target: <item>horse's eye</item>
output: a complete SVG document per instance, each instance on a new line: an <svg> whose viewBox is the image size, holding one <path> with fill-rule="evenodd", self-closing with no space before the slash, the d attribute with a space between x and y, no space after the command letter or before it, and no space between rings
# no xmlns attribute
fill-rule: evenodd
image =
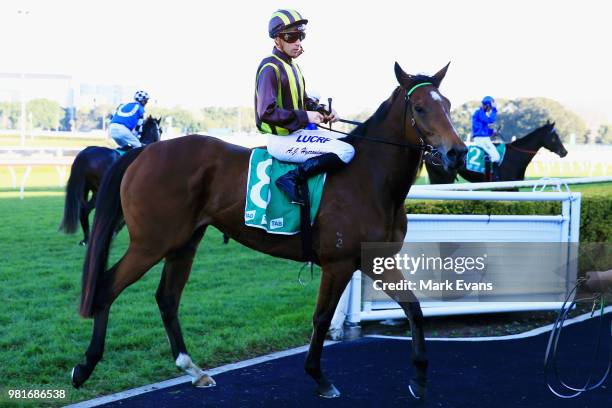
<svg viewBox="0 0 612 408"><path fill-rule="evenodd" d="M423 114L425 111L422 107L418 106L415 106L415 111L420 114Z"/></svg>

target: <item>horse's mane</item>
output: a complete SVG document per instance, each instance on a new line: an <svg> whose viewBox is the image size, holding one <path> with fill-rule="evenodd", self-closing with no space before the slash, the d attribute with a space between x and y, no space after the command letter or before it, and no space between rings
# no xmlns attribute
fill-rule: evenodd
<svg viewBox="0 0 612 408"><path fill-rule="evenodd" d="M351 135L363 136L370 125L383 122L386 118L394 101L400 93L402 87L398 86L387 100L383 101L373 115L360 125L350 132L349 136L346 137L345 140L352 143L357 142L357 138L352 138ZM423 74L419 74L411 77L411 79L415 85L426 82L435 82L432 77Z"/></svg>
<svg viewBox="0 0 612 408"><path fill-rule="evenodd" d="M365 122L355 128L346 139L350 141L356 141L350 137L352 135L363 135L366 133L369 126L376 123L380 123L386 118L395 99L398 93L399 93L400 87L397 87L392 94L387 100L383 101L373 115L368 118Z"/></svg>
<svg viewBox="0 0 612 408"><path fill-rule="evenodd" d="M554 126L555 125L547 121L547 123L535 129L526 135L520 138L517 138L512 144L518 147L519 147L523 144L527 143L531 138L532 137L543 130L547 130L549 132Z"/></svg>

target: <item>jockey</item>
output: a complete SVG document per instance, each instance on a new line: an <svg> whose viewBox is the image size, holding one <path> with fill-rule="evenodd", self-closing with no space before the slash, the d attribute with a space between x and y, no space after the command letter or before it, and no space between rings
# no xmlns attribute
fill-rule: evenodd
<svg viewBox="0 0 612 408"><path fill-rule="evenodd" d="M142 127L144 115L144 108L150 98L147 92L140 90L135 93L134 98L134 102L119 105L116 110L111 120L109 127L109 134L121 148L135 148L143 146L139 139Z"/></svg>
<svg viewBox="0 0 612 408"><path fill-rule="evenodd" d="M354 157L354 149L352 145L339 140L335 133L316 128L317 124L338 121L338 116L335 110L327 111L325 105L319 105L315 99L309 97L305 90L305 83L299 67L293 60L304 52L301 43L306 36L305 25L309 22L294 10L278 10L272 16L269 22L268 31L275 44L271 55L263 59L259 65L256 76L255 111L256 125L261 132L268 134L267 148L269 153L278 160L300 164L297 168L280 177L276 182L277 187L286 194L292 202L304 205L306 200L300 186L310 177L341 168Z"/></svg>
<svg viewBox="0 0 612 408"><path fill-rule="evenodd" d="M479 109L475 111L472 117L472 128L474 144L482 148L489 156L491 160L494 181L497 181L498 175L499 162L501 158L499 153L491 140L491 136L496 135L493 127L497 114L497 110L495 100L490 96L485 96L482 101L482 105Z"/></svg>

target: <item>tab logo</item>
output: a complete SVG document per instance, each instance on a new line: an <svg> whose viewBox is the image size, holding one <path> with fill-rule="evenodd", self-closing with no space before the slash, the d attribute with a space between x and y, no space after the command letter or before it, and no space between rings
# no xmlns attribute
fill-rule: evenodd
<svg viewBox="0 0 612 408"><path fill-rule="evenodd" d="M245 211L245 220L248 221L252 220L256 217L255 216L256 211L255 210Z"/></svg>
<svg viewBox="0 0 612 408"><path fill-rule="evenodd" d="M270 229L278 229L283 227L284 223L284 219L282 218L278 218L270 221Z"/></svg>

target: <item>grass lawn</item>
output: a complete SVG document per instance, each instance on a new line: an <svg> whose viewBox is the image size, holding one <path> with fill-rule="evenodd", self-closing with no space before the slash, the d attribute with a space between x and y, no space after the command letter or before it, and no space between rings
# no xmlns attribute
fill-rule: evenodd
<svg viewBox="0 0 612 408"><path fill-rule="evenodd" d="M27 406L62 405L182 375L175 368L154 297L161 270L160 264L147 273L144 278L125 291L113 305L107 338L105 357L81 390L73 390L70 381L70 369L81 360L90 338L92 321L79 318L77 313L84 248L76 245L82 236L64 236L57 231L63 208L63 188L47 186L58 184L54 168L38 168L33 170L24 200L19 200L18 193L12 189L7 171L0 168L0 254L0 298L5 304L0 313L0 407L8 406L7 389L64 389L68 397L61 401L30 401ZM308 343L311 330L311 317L318 287L319 271L315 270L315 280L301 288L296 279L301 264L274 258L248 250L233 241L226 247L222 245L221 233L211 228L202 243L181 302L181 314L185 340L195 362L206 368ZM582 191L586 194L612 194L612 183L573 186L571 191ZM127 235L124 230L115 241L111 257L114 261L120 257L127 243ZM425 183L422 176L417 182Z"/></svg>
<svg viewBox="0 0 612 408"><path fill-rule="evenodd" d="M114 304L111 312L105 355L90 379L80 390L73 390L70 381L70 369L81 360L90 338L92 321L80 318L77 313L84 248L77 246L80 236L65 236L56 231L64 205L61 190L30 192L23 201L11 192L0 192L0 213L3 221L0 225L0 298L6 304L0 311L0 406L7 406L7 389L66 389L67 399L45 403L49 405L62 405L182 375L175 368L154 296L161 272L161 264L148 272L144 278L125 291ZM301 264L274 258L245 249L233 241L226 248L218 231L210 229L200 247L192 273L182 298L181 315L186 342L195 362L204 367L212 367L274 351L307 344L311 330L311 317L318 287L319 272L315 269L315 280L302 287L296 280ZM127 235L124 230L113 244L112 259L118 259L127 244ZM45 405L39 400L25 404L31 406Z"/></svg>

